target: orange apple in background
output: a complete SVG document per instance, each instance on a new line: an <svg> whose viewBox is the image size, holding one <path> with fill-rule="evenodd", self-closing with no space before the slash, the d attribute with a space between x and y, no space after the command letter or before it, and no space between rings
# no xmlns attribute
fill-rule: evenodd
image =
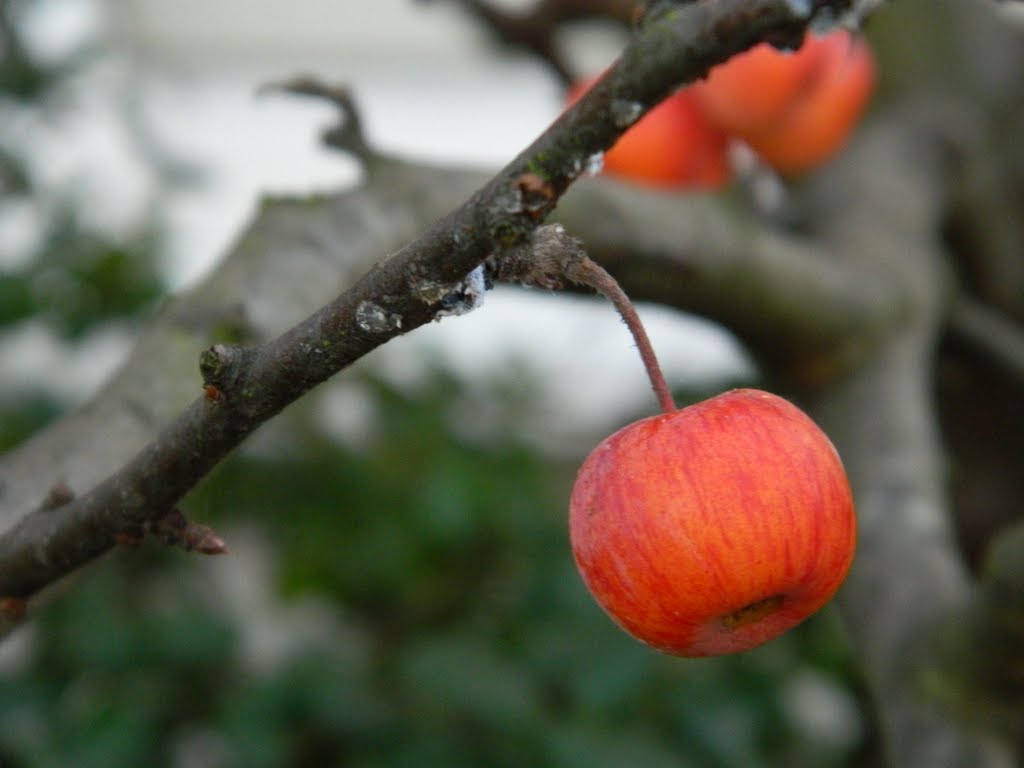
<svg viewBox="0 0 1024 768"><path fill-rule="evenodd" d="M806 90L804 96L796 100L776 124L747 141L765 163L786 174L802 173L820 165L835 154L844 146L869 102L875 83L875 67L873 55L864 40L837 32L822 40L823 54L817 64L814 84Z"/></svg>
<svg viewBox="0 0 1024 768"><path fill-rule="evenodd" d="M705 80L696 82L690 87L701 107L712 121L733 135L744 139L758 134L771 127L809 85L815 77L815 68L822 52L819 38L812 37L804 43L798 51L785 53L766 43L759 44L712 68Z"/></svg>
<svg viewBox="0 0 1024 768"><path fill-rule="evenodd" d="M837 30L823 37L809 35L800 49L792 53L781 52L766 44L760 44L712 69L707 79L691 88L698 102L709 118L724 131L744 141L756 151L763 161L782 173L793 174L807 171L821 164L842 148L866 107L874 86L875 68L873 56L866 42L844 30Z"/></svg>
<svg viewBox="0 0 1024 768"><path fill-rule="evenodd" d="M603 169L606 173L643 185L670 189L687 188L716 189L727 183L731 175L727 155L728 138L708 121L690 92L685 90L671 95L652 109L627 131L604 155ZM595 78L575 86L568 94L567 104L571 105L596 82Z"/></svg>
<svg viewBox="0 0 1024 768"><path fill-rule="evenodd" d="M768 641L803 621L830 600L844 579L853 558L856 534L852 495L842 464L830 441L805 413L784 399L758 390L733 390L693 406L647 418L626 427L601 442L582 464L570 500L570 538L575 561L588 588L605 611L626 631L655 648L678 656L707 656L744 651Z"/></svg>
<svg viewBox="0 0 1024 768"><path fill-rule="evenodd" d="M874 58L866 42L843 29L824 36L808 35L800 49L787 54L764 42L711 69L707 79L666 98L619 138L618 142L604 155L605 172L644 185L672 189L719 189L732 178L727 146L734 138L744 141L767 164L783 174L800 174L821 165L843 147L867 106L876 78ZM571 105L595 82L597 77L572 87L566 102Z"/></svg>

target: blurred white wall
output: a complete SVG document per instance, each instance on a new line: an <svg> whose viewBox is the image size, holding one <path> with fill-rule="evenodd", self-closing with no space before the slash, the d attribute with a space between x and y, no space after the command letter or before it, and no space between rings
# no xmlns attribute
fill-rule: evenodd
<svg viewBox="0 0 1024 768"><path fill-rule="evenodd" d="M410 0L375 0L371 2L332 0L148 0L117 0L124 39L150 55L175 59L184 56L265 58L269 56L320 58L411 58L420 60L464 55L467 49L480 43L482 36L476 26L451 1L435 0L429 3Z"/></svg>

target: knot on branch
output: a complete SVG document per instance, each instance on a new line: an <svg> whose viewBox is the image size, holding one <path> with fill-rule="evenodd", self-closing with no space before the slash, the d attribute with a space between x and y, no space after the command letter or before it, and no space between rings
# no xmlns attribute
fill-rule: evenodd
<svg viewBox="0 0 1024 768"><path fill-rule="evenodd" d="M42 512L55 510L71 502L74 498L74 494L71 488L64 482L58 482L51 487L37 509Z"/></svg>
<svg viewBox="0 0 1024 768"><path fill-rule="evenodd" d="M205 555L215 555L226 554L228 550L224 540L212 528L191 521L178 509L173 509L170 513L148 524L148 531L166 545L180 548L186 551L193 551Z"/></svg>
<svg viewBox="0 0 1024 768"><path fill-rule="evenodd" d="M487 262L488 274L496 281L517 282L525 286L539 287L548 290L559 290L565 286L566 281L585 285L589 281L582 277L582 265L588 257L579 240L568 234L559 223L538 227L533 233L529 243L510 248L490 257Z"/></svg>
<svg viewBox="0 0 1024 768"><path fill-rule="evenodd" d="M231 392L243 369L245 361L249 356L245 348L233 345L221 344L216 344L201 352L199 362L199 369L203 380L205 396L212 401L218 401L227 393Z"/></svg>
<svg viewBox="0 0 1024 768"><path fill-rule="evenodd" d="M175 508L166 514L141 526L119 531L115 536L115 542L121 549L133 550L141 546L147 533L166 545L176 547L188 552L195 552L205 555L218 555L227 553L228 549L222 537L212 528L190 521L179 508Z"/></svg>
<svg viewBox="0 0 1024 768"><path fill-rule="evenodd" d="M16 623L20 621L25 617L28 607L28 602L25 598L19 597L4 597L0 599L0 618L11 623Z"/></svg>
<svg viewBox="0 0 1024 768"><path fill-rule="evenodd" d="M552 183L535 173L527 172L517 177L515 181L522 209L528 217L536 221L543 220L556 201L556 191Z"/></svg>

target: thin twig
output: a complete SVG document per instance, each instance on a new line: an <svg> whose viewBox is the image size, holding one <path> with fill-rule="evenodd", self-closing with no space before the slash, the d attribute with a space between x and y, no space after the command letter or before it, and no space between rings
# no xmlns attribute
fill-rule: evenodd
<svg viewBox="0 0 1024 768"><path fill-rule="evenodd" d="M313 97L328 101L339 110L341 119L339 124L327 129L323 135L324 143L334 148L349 152L369 164L378 154L367 140L363 129L362 120L351 91L346 85L329 85L310 75L301 75L282 82L269 83L260 87L258 93L280 92Z"/></svg>
<svg viewBox="0 0 1024 768"><path fill-rule="evenodd" d="M551 68L557 77L567 85L578 79L578 73L573 73L559 45L559 31L568 22L585 19L601 18L628 25L634 17L635 0L539 0L528 9L516 12L504 10L488 0L459 0L459 4L490 30L505 45L530 51Z"/></svg>

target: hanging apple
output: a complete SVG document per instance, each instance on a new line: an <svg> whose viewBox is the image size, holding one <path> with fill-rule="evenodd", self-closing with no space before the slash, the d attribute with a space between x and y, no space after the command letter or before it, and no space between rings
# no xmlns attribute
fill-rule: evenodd
<svg viewBox="0 0 1024 768"><path fill-rule="evenodd" d="M692 406L643 419L608 437L593 450L579 471L570 501L570 538L575 561L590 592L609 615L630 634L661 651L680 656L707 656L745 651L774 638L810 616L832 598L851 566L855 545L855 517L851 492L840 458L827 437L802 410L779 397L761 390L733 390Z"/></svg>

